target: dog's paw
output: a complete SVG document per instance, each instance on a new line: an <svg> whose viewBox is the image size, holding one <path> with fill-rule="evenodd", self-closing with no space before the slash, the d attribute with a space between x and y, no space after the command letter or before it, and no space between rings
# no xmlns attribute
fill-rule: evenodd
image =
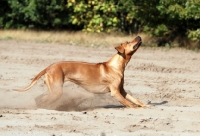
<svg viewBox="0 0 200 136"><path fill-rule="evenodd" d="M139 107L143 108L147 108L153 106L148 104L142 104L144 105L139 105Z"/></svg>
<svg viewBox="0 0 200 136"><path fill-rule="evenodd" d="M153 105L146 104L148 105L144 105L143 107L151 107Z"/></svg>

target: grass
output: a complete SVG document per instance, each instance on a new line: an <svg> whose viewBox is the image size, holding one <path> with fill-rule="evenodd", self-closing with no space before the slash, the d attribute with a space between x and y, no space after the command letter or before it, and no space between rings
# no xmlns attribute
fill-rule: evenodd
<svg viewBox="0 0 200 136"><path fill-rule="evenodd" d="M124 42L133 40L137 35L136 34L132 35L126 35L118 33L116 34L109 34L101 33L99 34L95 33L79 32L59 31L42 31L22 30L0 30L0 40L11 40L26 41L30 41L42 43L46 42L51 43L56 43L72 45L84 46L88 47L89 46L93 47L106 46L106 47L111 46L116 46ZM188 39L182 38L177 39L179 40L175 40L169 44L170 43L166 43L163 48L166 49L170 49L171 47L175 47L175 48L179 47L183 47L189 49L191 49L197 52L199 51L200 47L199 42L200 44L200 41L194 42L188 41ZM143 45L143 47L152 47L157 48L158 46L157 45L156 38L143 33L137 34L142 37Z"/></svg>
<svg viewBox="0 0 200 136"><path fill-rule="evenodd" d="M124 42L133 40L136 36L137 35L133 35L113 34L98 34L82 32L75 32L55 31L31 31L15 30L0 30L0 39L3 40L11 40L28 41L41 42L39 43L46 42L54 43L67 44L73 45L92 46L96 47L101 46L114 46L119 45L119 44ZM146 43L150 37L144 34L139 34L142 38L143 39L143 43Z"/></svg>

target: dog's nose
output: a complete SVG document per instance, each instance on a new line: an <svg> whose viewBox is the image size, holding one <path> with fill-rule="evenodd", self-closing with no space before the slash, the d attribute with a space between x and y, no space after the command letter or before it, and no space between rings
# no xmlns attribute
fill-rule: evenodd
<svg viewBox="0 0 200 136"><path fill-rule="evenodd" d="M141 41L141 37L139 36L137 36L136 39L140 41Z"/></svg>
<svg viewBox="0 0 200 136"><path fill-rule="evenodd" d="M142 40L140 36L138 36L131 42L142 42Z"/></svg>

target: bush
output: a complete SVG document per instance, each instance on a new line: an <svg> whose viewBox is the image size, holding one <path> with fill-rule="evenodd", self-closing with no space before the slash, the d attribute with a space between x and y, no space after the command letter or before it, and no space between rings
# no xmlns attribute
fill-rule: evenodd
<svg viewBox="0 0 200 136"><path fill-rule="evenodd" d="M112 0L105 2L97 0L90 0L86 1L78 0L76 2L73 0L70 1L69 0L67 6L70 11L71 14L70 19L70 23L71 21L73 25L83 26L83 30L91 32L101 32L103 31L110 32L110 28L111 29L117 26L118 22L119 22L117 14L117 10L116 6Z"/></svg>
<svg viewBox="0 0 200 136"><path fill-rule="evenodd" d="M140 10L139 9L138 15L141 15L140 20L143 24L141 27L142 27L143 31L144 31L156 36L169 36L173 37L180 36L189 36L187 37L193 40L197 40L200 38L199 34L200 24L200 0L192 1L194 0L175 0L177 1L171 0L158 0L160 1L155 0L147 1L149 0L145 0L137 3L138 6Z"/></svg>
<svg viewBox="0 0 200 136"><path fill-rule="evenodd" d="M8 29L11 28L21 28L25 29L29 28L30 29L54 29L59 28L64 26L67 25L66 13L65 8L65 3L61 0L51 0L53 1L45 0L23 0L25 1L19 0L7 0L9 7L10 11L7 11L7 21L4 25L4 28Z"/></svg>
<svg viewBox="0 0 200 136"><path fill-rule="evenodd" d="M1 0L0 9L0 28L8 29L13 28L19 29L23 29L64 30L81 30L91 32L105 32L120 31L126 33L130 33L145 32L157 37L167 37L172 40L177 36L186 37L195 41L200 40L200 0L145 0L141 1L135 0L83 0L14 0Z"/></svg>
<svg viewBox="0 0 200 136"><path fill-rule="evenodd" d="M133 23L134 13L136 13L132 10L134 10L133 5L134 5L132 0L120 0L117 2L114 0L105 1L101 0L90 0L86 1L78 0L69 0L67 6L70 11L71 15L70 18L70 22L75 25L81 25L83 26L83 30L91 32L103 32L101 31L109 32L113 30L120 30L125 32L128 29L129 25Z"/></svg>

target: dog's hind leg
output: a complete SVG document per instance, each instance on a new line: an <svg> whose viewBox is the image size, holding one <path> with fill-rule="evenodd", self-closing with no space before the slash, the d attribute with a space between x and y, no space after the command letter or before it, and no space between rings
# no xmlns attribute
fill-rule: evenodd
<svg viewBox="0 0 200 136"><path fill-rule="evenodd" d="M39 98L37 98L36 101L37 106L42 107L52 103L59 99L62 96L63 92L63 82L64 84L62 73L56 73L56 75L54 74L48 74L48 72L45 76L45 81L44 79L46 86L47 84L48 90L49 91L45 93Z"/></svg>

